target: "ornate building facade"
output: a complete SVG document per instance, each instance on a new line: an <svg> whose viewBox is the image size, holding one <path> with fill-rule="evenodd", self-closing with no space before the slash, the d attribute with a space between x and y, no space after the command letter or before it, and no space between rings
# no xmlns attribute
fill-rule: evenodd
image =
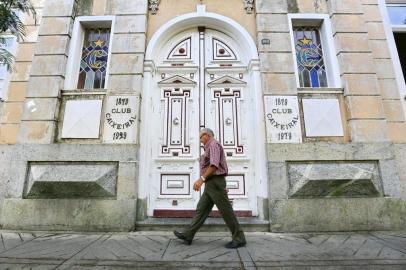
<svg viewBox="0 0 406 270"><path fill-rule="evenodd" d="M10 37L8 45L17 57L13 74L0 70L1 115L0 123L0 226L5 229L64 230L132 230L160 218L192 216L200 195L192 190L194 180L199 177L198 160L203 150L199 143L199 130L204 127L212 128L224 147L230 169L226 184L237 215L265 225L266 230L281 231L398 230L406 227L406 100L405 71L406 1L362 0L274 0L157 0L35 0L39 21L25 18L28 34L26 39L18 42Z"/></svg>

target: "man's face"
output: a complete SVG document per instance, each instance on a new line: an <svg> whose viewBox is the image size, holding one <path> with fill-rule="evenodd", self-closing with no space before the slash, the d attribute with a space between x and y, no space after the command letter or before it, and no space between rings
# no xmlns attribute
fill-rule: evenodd
<svg viewBox="0 0 406 270"><path fill-rule="evenodd" d="M199 136L200 136L200 141L203 145L207 145L205 144L209 141L210 137L208 133L202 132L201 132Z"/></svg>

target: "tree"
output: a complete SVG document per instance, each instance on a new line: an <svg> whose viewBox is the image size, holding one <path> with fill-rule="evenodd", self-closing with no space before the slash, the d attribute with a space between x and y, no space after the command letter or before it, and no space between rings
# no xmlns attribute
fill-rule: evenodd
<svg viewBox="0 0 406 270"><path fill-rule="evenodd" d="M8 51L4 48L7 40L4 36L6 34L11 34L17 37L18 40L23 40L26 35L26 30L24 25L20 18L19 14L24 13L32 16L36 22L36 12L30 0L0 0L0 65L6 65L7 69L11 71L14 60L14 56Z"/></svg>

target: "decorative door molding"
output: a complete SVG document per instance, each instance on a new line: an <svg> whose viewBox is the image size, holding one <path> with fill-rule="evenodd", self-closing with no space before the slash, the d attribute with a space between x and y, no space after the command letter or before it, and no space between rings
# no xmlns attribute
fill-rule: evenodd
<svg viewBox="0 0 406 270"><path fill-rule="evenodd" d="M140 157L139 197L147 202L147 215L152 216L161 211L186 211L195 208L199 195L191 190L191 181L199 176L198 160L200 149L198 133L200 128L206 125L215 129L216 135L223 137L232 156L228 157L230 173L227 184L234 207L241 211L249 211L254 215L261 215L267 210L257 203L257 198L264 198L268 197L266 158L264 146L263 107L260 90L261 80L259 69L255 63L259 63L258 52L255 42L245 28L228 17L206 11L204 5L198 5L197 11L179 16L164 24L152 37L145 53L142 109ZM184 123L183 118L188 118L189 132L185 142L181 137L171 140L169 131L165 137L164 132L176 124ZM158 10L159 1L148 1L149 8L153 14ZM254 1L244 1L246 12L253 12ZM175 116L167 112L173 101ZM190 154L182 153L185 146L190 146ZM166 144L169 152L163 155L162 148ZM181 109L181 104L188 106L186 113ZM185 25L190 25L191 29L185 29ZM182 146L176 149L178 141ZM191 26L205 26L205 28ZM173 156L176 151L178 156Z"/></svg>
<svg viewBox="0 0 406 270"><path fill-rule="evenodd" d="M164 122L164 137L163 144L161 147L161 155L179 156L188 155L190 154L190 146L187 140L189 127L188 116L188 104L191 97L191 89L173 88L171 89L163 89L164 108L164 112L165 117Z"/></svg>
<svg viewBox="0 0 406 270"><path fill-rule="evenodd" d="M240 130L241 126L240 109L241 89L237 89L223 88L224 89L213 90L213 97L216 103L216 114L219 120L218 121L218 137L223 146L227 156L244 155L244 146L241 139L241 134Z"/></svg>
<svg viewBox="0 0 406 270"><path fill-rule="evenodd" d="M170 52L167 58L167 60L187 60L187 59L191 60L191 44L192 40L191 37L189 37L176 44Z"/></svg>

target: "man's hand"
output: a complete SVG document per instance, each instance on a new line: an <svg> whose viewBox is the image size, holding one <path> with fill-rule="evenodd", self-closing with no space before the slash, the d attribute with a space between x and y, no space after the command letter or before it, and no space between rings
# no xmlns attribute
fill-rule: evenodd
<svg viewBox="0 0 406 270"><path fill-rule="evenodd" d="M194 182L193 188L195 191L199 191L204 182L203 181L200 177L199 179Z"/></svg>

